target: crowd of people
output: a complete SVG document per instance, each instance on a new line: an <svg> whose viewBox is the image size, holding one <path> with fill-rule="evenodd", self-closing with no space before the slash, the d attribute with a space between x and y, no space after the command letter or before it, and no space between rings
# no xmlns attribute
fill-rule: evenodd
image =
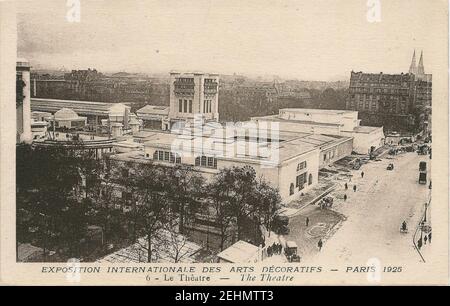
<svg viewBox="0 0 450 306"><path fill-rule="evenodd" d="M282 252L282 245L279 243L273 243L272 245L267 247L267 253L268 257L271 257L273 255L280 255Z"/></svg>

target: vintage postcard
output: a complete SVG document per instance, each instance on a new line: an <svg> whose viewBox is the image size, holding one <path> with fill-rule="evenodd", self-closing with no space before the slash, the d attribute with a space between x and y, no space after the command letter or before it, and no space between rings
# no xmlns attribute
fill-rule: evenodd
<svg viewBox="0 0 450 306"><path fill-rule="evenodd" d="M6 285L266 285L448 285L448 2L444 0L182 0L42 0L0 1L1 200L0 227L0 283Z"/></svg>

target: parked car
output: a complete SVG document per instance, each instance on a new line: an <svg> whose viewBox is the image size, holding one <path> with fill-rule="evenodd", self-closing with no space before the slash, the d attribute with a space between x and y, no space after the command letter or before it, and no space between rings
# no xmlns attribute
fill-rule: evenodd
<svg viewBox="0 0 450 306"><path fill-rule="evenodd" d="M297 253L298 249L297 245L295 241L287 241L286 244L285 248L285 252L286 256L290 256L298 254Z"/></svg>
<svg viewBox="0 0 450 306"><path fill-rule="evenodd" d="M421 161L419 164L419 171L422 172L426 171L427 167L427 165L425 161Z"/></svg>
<svg viewBox="0 0 450 306"><path fill-rule="evenodd" d="M427 173L425 172L420 172L419 175L419 184L426 184L427 182Z"/></svg>

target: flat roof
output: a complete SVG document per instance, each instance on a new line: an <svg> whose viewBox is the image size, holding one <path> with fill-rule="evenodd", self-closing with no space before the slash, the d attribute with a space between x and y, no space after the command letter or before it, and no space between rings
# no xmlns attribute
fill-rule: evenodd
<svg viewBox="0 0 450 306"><path fill-rule="evenodd" d="M219 74L217 73L210 73L199 71L178 71L174 70L169 72L171 73L169 74L174 75L204 75L209 76L207 75L214 76L219 76Z"/></svg>
<svg viewBox="0 0 450 306"><path fill-rule="evenodd" d="M278 115L271 115L269 116L253 117L250 119L255 120L262 120L277 122L289 122L306 125L327 126L344 126L344 124L338 123L329 123L321 122L306 120L286 119L281 117Z"/></svg>
<svg viewBox="0 0 450 306"><path fill-rule="evenodd" d="M114 143L114 146L122 147L133 148L138 148L143 146L142 144L130 141L124 140L126 141L119 141Z"/></svg>
<svg viewBox="0 0 450 306"><path fill-rule="evenodd" d="M195 134L197 130L193 130L193 133L171 133L160 131L145 131L138 133L135 137L144 140L144 146L157 149L169 150L178 149L180 154L203 154L212 155L219 159L228 160L237 160L243 162L260 162L264 161L273 162L272 154L278 154L275 160L279 163L286 161L301 155L308 154L316 150L326 147L339 144L352 139L352 137L344 136L318 134L288 131L281 130L276 136L269 141L262 139L242 135L228 131L224 128L216 129L211 133L201 133ZM237 153L235 149L226 150L231 147L243 149ZM272 135L263 133L260 137L266 136L270 139ZM249 152L249 148L254 150ZM251 132L249 136L253 136Z"/></svg>
<svg viewBox="0 0 450 306"><path fill-rule="evenodd" d="M168 115L170 107L169 106L151 105L147 105L143 107L136 111L136 113L146 115Z"/></svg>
<svg viewBox="0 0 450 306"><path fill-rule="evenodd" d="M239 240L234 244L229 247L218 254L217 256L228 261L232 263L246 263L257 253L259 248L256 246L241 240Z"/></svg>
<svg viewBox="0 0 450 306"><path fill-rule="evenodd" d="M78 114L95 115L108 115L112 108L116 108L121 107L130 109L130 107L122 103L115 103L97 102L89 101L67 100L56 99L38 98L31 98L31 110L34 111L55 112L63 108L70 108Z"/></svg>
<svg viewBox="0 0 450 306"><path fill-rule="evenodd" d="M43 249L39 247L34 246L28 243L19 243L18 246L18 260L20 261L24 261L29 259L30 257L39 256L43 254Z"/></svg>
<svg viewBox="0 0 450 306"><path fill-rule="evenodd" d="M279 110L280 114L282 111L294 112L307 113L318 113L333 114L337 114L354 113L358 111L344 110L338 110L320 109L316 109L298 108L285 108Z"/></svg>
<svg viewBox="0 0 450 306"><path fill-rule="evenodd" d="M293 133L280 131L280 141L272 141L268 142L252 138L238 138L238 134L232 134L228 135L224 129L216 129L214 134L180 134L160 132L155 131L152 135L146 136L144 146L159 149L171 150L173 146L188 154L204 153L214 155L219 159L229 159L245 161L271 161L270 152L277 152L278 156L277 160L281 162L297 156L311 152L318 148L318 144L312 143L306 141L302 142L291 143L291 141L307 136L311 136L313 134L301 133ZM232 151L232 156L227 155L229 151L225 151L227 154L223 153L227 146L236 146L244 149L240 152ZM251 148L257 151L252 154L245 154L250 146L255 144ZM332 140L336 141L336 137ZM283 135L285 139L281 138Z"/></svg>
<svg viewBox="0 0 450 306"><path fill-rule="evenodd" d="M370 133L380 129L383 129L383 127L365 126L358 126L354 128L353 131L357 133Z"/></svg>

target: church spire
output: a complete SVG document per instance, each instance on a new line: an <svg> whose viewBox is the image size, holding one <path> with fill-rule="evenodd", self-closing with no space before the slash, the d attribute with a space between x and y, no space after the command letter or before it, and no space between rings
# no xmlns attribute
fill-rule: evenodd
<svg viewBox="0 0 450 306"><path fill-rule="evenodd" d="M411 63L409 70L409 73L414 74L416 74L417 73L416 62L415 49L414 51Z"/></svg>
<svg viewBox="0 0 450 306"><path fill-rule="evenodd" d="M417 74L420 76L423 76L425 74L423 60L423 51L421 51L420 59L419 62L417 70Z"/></svg>

